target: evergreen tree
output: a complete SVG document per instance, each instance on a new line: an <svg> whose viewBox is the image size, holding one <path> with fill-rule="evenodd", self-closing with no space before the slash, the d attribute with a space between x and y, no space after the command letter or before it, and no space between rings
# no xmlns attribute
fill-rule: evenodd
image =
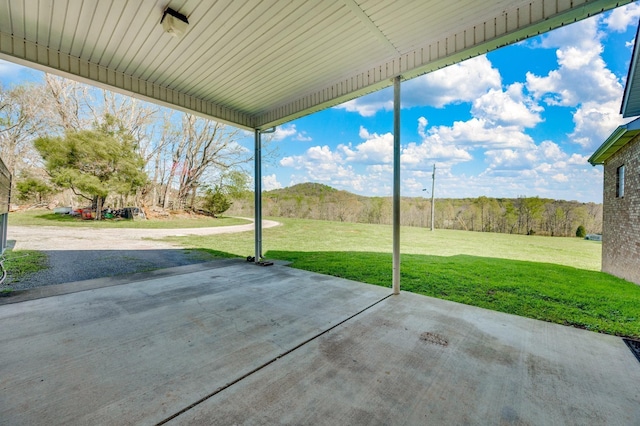
<svg viewBox="0 0 640 426"><path fill-rule="evenodd" d="M228 210L232 204L224 193L218 185L214 189L208 188L204 196L203 205L203 209L207 211L214 216L221 214Z"/></svg>
<svg viewBox="0 0 640 426"><path fill-rule="evenodd" d="M106 124L95 130L89 130L66 133L64 137L46 137L35 140L34 145L45 161L45 167L53 184L63 188L69 188L77 195L91 201L93 207L97 209L97 218L100 218L100 212L109 193L124 195L133 193L147 182L143 159L137 151L132 138L122 131L110 129L109 120L107 116Z"/></svg>
<svg viewBox="0 0 640 426"><path fill-rule="evenodd" d="M43 202L46 196L53 193L53 188L41 179L30 176L16 182L16 188L18 192L18 198L22 200L34 200L39 203Z"/></svg>

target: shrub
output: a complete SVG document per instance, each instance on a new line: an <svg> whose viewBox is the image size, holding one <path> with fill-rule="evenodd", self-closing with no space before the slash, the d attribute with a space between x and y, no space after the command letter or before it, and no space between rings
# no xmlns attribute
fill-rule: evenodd
<svg viewBox="0 0 640 426"><path fill-rule="evenodd" d="M21 180L16 183L16 188L18 192L17 198L24 201L30 201L34 200L39 203L43 202L48 195L54 192L54 189L44 181L40 179L32 177L28 177Z"/></svg>
<svg viewBox="0 0 640 426"><path fill-rule="evenodd" d="M220 187L216 186L215 189L208 188L204 196L203 205L203 209L206 210L215 216L223 213L231 207L231 203L228 199L226 195L221 191Z"/></svg>
<svg viewBox="0 0 640 426"><path fill-rule="evenodd" d="M585 238L586 236L586 231L583 225L579 225L576 231L576 237Z"/></svg>

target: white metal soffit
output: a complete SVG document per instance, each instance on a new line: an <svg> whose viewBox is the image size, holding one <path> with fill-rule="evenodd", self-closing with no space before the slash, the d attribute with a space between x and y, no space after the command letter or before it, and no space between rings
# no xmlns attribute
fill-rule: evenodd
<svg viewBox="0 0 640 426"><path fill-rule="evenodd" d="M0 0L0 58L65 76L153 102L229 123L245 129L265 129L391 85L393 77L400 75L408 79L576 21L629 2L606 0L316 0L217 0ZM160 21L167 6L188 17L189 25L182 38L175 38L163 31Z"/></svg>

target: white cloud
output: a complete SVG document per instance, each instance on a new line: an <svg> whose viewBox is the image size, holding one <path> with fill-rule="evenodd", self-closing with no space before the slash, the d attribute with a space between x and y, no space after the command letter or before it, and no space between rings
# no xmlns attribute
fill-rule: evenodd
<svg viewBox="0 0 640 426"><path fill-rule="evenodd" d="M498 191L505 196L536 195L547 197L563 199L597 198L601 192L595 188L588 187L595 192L591 194L585 193L585 187L584 182L601 182L601 172L597 169L587 165L586 157L578 154L569 154L563 150L561 146L551 141L544 141L538 145L534 145L527 149L503 149L489 150L484 154L488 165L487 169L476 177L472 177L470 185L478 185L482 182L490 182L489 194ZM456 190L465 191L461 187Z"/></svg>
<svg viewBox="0 0 640 426"><path fill-rule="evenodd" d="M426 180L422 179L419 179L415 176L413 176L402 180L402 186L410 191L410 192L417 193L425 189L426 184ZM430 190L432 188L429 188L429 192Z"/></svg>
<svg viewBox="0 0 640 426"><path fill-rule="evenodd" d="M435 126L427 129L428 121L423 117L418 118L418 133L421 137L421 143L408 143L402 153L402 165L412 170L420 170L435 162L445 169L450 169L453 165L473 160L471 152L483 149L530 149L534 144L533 139L524 132L525 128L535 126L542 121L541 113L543 109L531 98L524 95L524 85L520 83L511 84L506 90L491 88L474 100L471 112L474 117L466 121L456 121L450 126Z"/></svg>
<svg viewBox="0 0 640 426"><path fill-rule="evenodd" d="M284 126L280 126L276 127L276 129L273 135L273 139L277 141L280 141L284 139L294 135L297 133L296 126L294 125L286 125Z"/></svg>
<svg viewBox="0 0 640 426"><path fill-rule="evenodd" d="M526 109L518 109L515 103L511 104L507 101L508 107L513 107L516 113L502 113L499 109L483 108L483 101L474 106L475 115L484 115L492 119L474 118L467 121L455 121L452 126L435 126L427 129L428 121L423 117L418 118L418 133L422 139L420 143L410 142L403 148L401 160L403 167L412 170L419 170L427 168L435 162L444 169L449 169L457 164L473 160L471 152L486 149L506 155L510 152L516 153L520 150L532 150L535 146L533 139L523 131L523 127L532 125L539 120L535 113L528 113ZM499 121L520 123L517 125L501 125L492 120ZM499 91L494 98L500 98ZM521 93L521 88L517 88L516 92Z"/></svg>
<svg viewBox="0 0 640 426"><path fill-rule="evenodd" d="M348 188L352 190L362 190L363 181L363 177L356 173L351 165L345 165L345 160L340 153L332 151L330 147L326 146L315 146L308 149L301 155L284 157L280 161L280 165L284 167L290 167L305 174L304 178L297 176L295 181L304 182L312 181L324 183L339 188Z"/></svg>
<svg viewBox="0 0 640 426"><path fill-rule="evenodd" d="M364 141L357 144L340 144L333 150L328 146L316 146L308 148L302 155L290 156L280 159L280 165L300 171L303 175L298 174L291 177L291 183L308 181L319 182L338 188L353 191L363 191L369 194L388 195L391 187L393 151L393 136L389 133L382 134L372 133L362 126L359 131L359 135Z"/></svg>
<svg viewBox="0 0 640 426"><path fill-rule="evenodd" d="M523 132L521 127L517 126L506 126L496 125L484 119L474 118L467 121L455 121L452 127L446 126L441 126L435 127L429 130L430 135L437 138L443 143L448 145L465 146L472 148L494 148L498 147L503 148L523 148L528 147L533 144L532 138Z"/></svg>
<svg viewBox="0 0 640 426"><path fill-rule="evenodd" d="M312 138L304 131L297 133L295 140L303 142L308 142L312 141Z"/></svg>
<svg viewBox="0 0 640 426"><path fill-rule="evenodd" d="M353 147L351 144L347 145L338 145L337 150L344 155L345 161L367 164L383 163L391 163L393 160L393 136L390 132L379 136L377 133L370 134L364 127L360 127L359 135L366 141Z"/></svg>
<svg viewBox="0 0 640 426"><path fill-rule="evenodd" d="M481 194L516 197L522 195L536 195L571 199L590 196L579 192L584 180L595 181L601 177L595 169L587 165L585 156L565 152L560 145L552 141L544 141L538 145L514 126L497 129L485 127L486 123L477 119L456 123L452 127L436 126L428 129L428 120L422 116L418 121L418 132L422 141L403 144L401 157L403 194L410 196L424 196L422 189L429 185L433 163L437 164L437 176L436 197L477 196ZM333 150L328 146L311 147L301 155L284 157L279 164L299 171L291 176L290 184L312 181L319 182L341 189L372 195L390 195L392 191L392 138L390 134L379 135L361 127L358 134L364 141L359 144L340 145ZM485 170L477 175L467 175L452 171L455 165L472 160L472 150L483 156L486 164ZM516 137L517 143L512 142L511 137ZM464 139L465 143L457 144Z"/></svg>
<svg viewBox="0 0 640 426"><path fill-rule="evenodd" d="M412 170L423 170L427 168L435 162L448 169L452 166L461 162L471 161L472 155L465 149L459 147L449 141L444 141L436 131L426 132L428 122L426 118L420 117L418 120L418 133L422 139L421 143L410 142L402 149L401 160L401 164L405 167Z"/></svg>
<svg viewBox="0 0 640 426"><path fill-rule="evenodd" d="M468 151L454 146L446 146L433 140L427 140L421 143L409 143L402 151L401 158L401 162L403 166L413 169L422 169L426 168L434 162L449 168L453 165L462 162L469 161L473 158Z"/></svg>
<svg viewBox="0 0 640 426"><path fill-rule="evenodd" d="M278 126L273 134L273 140L280 141L285 139L291 137L299 141L310 141L313 139L308 136L306 132L298 132L295 124L290 124L288 125Z"/></svg>
<svg viewBox="0 0 640 426"><path fill-rule="evenodd" d="M608 17L603 21L607 25L609 30L619 32L625 32L630 25L636 25L640 16L640 4L636 2L614 9Z"/></svg>
<svg viewBox="0 0 640 426"><path fill-rule="evenodd" d="M599 17L594 17L554 31L543 39L539 46L547 48L557 47L558 69L552 70L545 76L538 76L527 72L526 87L535 99L542 100L550 105L570 107L576 107L573 113L574 129L568 136L571 141L581 146L586 150L591 150L600 145L614 129L623 122L619 113L619 109L624 87L616 76L607 66L601 55L603 51L601 40L603 36L598 30ZM612 14L607 20L610 26L621 29L624 24L619 16Z"/></svg>
<svg viewBox="0 0 640 426"><path fill-rule="evenodd" d="M503 149L501 150L490 150L485 153L485 157L490 164L488 171L497 170L504 170L523 169L532 166L533 160L531 154L511 149Z"/></svg>
<svg viewBox="0 0 640 426"><path fill-rule="evenodd" d="M501 85L501 78L498 70L494 68L486 56L482 55L405 82L401 85L401 103L403 108L409 108L417 106L432 106L440 108L450 104L473 101L491 89L499 89ZM373 116L379 111L384 110L389 111L393 109L393 91L388 88L344 103L336 107L351 112L356 112L365 117Z"/></svg>
<svg viewBox="0 0 640 426"><path fill-rule="evenodd" d="M605 103L593 102L585 102L575 112L573 118L575 125L574 131L569 136L570 140L588 150L593 150L603 143L615 128L624 122L619 112L620 104L620 100L614 100Z"/></svg>
<svg viewBox="0 0 640 426"><path fill-rule="evenodd" d="M623 88L615 75L607 68L605 63L599 55L588 58L589 54L572 48L557 50L560 68L552 71L542 78L531 73L527 73L526 80L527 89L533 94L535 98L544 100L548 105L569 106L576 106L582 102L593 101L604 102L615 101L620 102Z"/></svg>
<svg viewBox="0 0 640 426"><path fill-rule="evenodd" d="M560 48L568 46L578 47L582 50L590 50L593 48L598 48L600 44L599 41L603 35L598 29L598 25L600 17L594 17L582 20L567 26L561 27L547 33L541 37L539 46L533 47L554 48Z"/></svg>
<svg viewBox="0 0 640 426"><path fill-rule="evenodd" d="M370 117L375 115L379 111L384 110L389 111L393 109L393 92L388 88L344 103L335 107L339 109L344 109L349 112L355 112L364 117Z"/></svg>
<svg viewBox="0 0 640 426"><path fill-rule="evenodd" d="M551 141L544 141L538 145L533 144L526 148L516 149L497 149L489 150L485 153L489 164L488 170L497 169L520 169L529 168L533 169L538 168L544 169L544 164L551 164L557 166L565 167L568 156L557 144Z"/></svg>
<svg viewBox="0 0 640 426"><path fill-rule="evenodd" d="M283 187L281 183L280 182L279 183L275 174L270 174L272 175L263 176L262 180L263 190L268 191L275 189L278 189Z"/></svg>
<svg viewBox="0 0 640 426"><path fill-rule="evenodd" d="M471 111L474 117L486 120L491 123L503 126L509 126L514 125L518 127L525 128L533 127L542 121L540 113L544 110L530 98L523 96L523 83L514 83L508 87L506 91L496 89L492 89L475 100Z"/></svg>
<svg viewBox="0 0 640 426"><path fill-rule="evenodd" d="M545 76L537 76L532 73L527 73L526 80L526 86L529 92L533 94L536 99L543 99L548 105L576 106L584 102L593 101L604 103L611 101L620 101L622 94L622 86L615 75L607 67L601 56L603 49L600 40L602 36L597 27L598 18L594 17L556 30L543 38L541 46L546 48L557 47L556 53L558 60L559 68L550 72Z"/></svg>
<svg viewBox="0 0 640 426"><path fill-rule="evenodd" d="M578 153L573 153L567 161L568 164L573 165L587 165L589 156L577 154Z"/></svg>
<svg viewBox="0 0 640 426"><path fill-rule="evenodd" d="M319 165L326 163L339 163L343 161L339 154L333 152L329 146L325 145L323 146L315 146L308 149L303 156L289 156L285 157L280 160L280 165L286 167L292 167L296 169L303 169L307 163L313 163Z"/></svg>
<svg viewBox="0 0 640 426"><path fill-rule="evenodd" d="M291 167L296 169L300 169L301 168L299 163L295 161L299 158L301 157L297 156L286 156L288 157L283 157L279 162L280 166L287 167Z"/></svg>
<svg viewBox="0 0 640 426"><path fill-rule="evenodd" d="M491 89L499 89L501 85L501 77L499 72L484 55L482 55L408 81L402 85L402 103L404 107L425 106L444 107L445 105L462 102L470 102L478 98Z"/></svg>
<svg viewBox="0 0 640 426"><path fill-rule="evenodd" d="M476 197L483 194L501 197L515 197L528 194L533 195L530 188L530 181L526 178L522 177L518 172L504 173L502 175L484 176L470 175L443 169L438 162L436 173L435 198L451 198ZM419 196L431 196L431 169L422 173L409 171L403 174L403 183L406 190L406 195ZM416 181L412 186L405 185L408 180ZM436 200L436 209L445 207ZM423 192L423 187L428 190Z"/></svg>

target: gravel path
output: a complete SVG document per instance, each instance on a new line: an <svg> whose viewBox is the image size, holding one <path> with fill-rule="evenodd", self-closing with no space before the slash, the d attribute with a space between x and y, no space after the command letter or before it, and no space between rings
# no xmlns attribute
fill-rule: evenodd
<svg viewBox="0 0 640 426"><path fill-rule="evenodd" d="M212 260L211 256L201 252L183 249L180 245L149 239L173 236L196 235L212 235L253 231L255 225L251 224L206 228L170 229L104 229L40 226L8 226L8 241L15 241L14 250L36 250L44 252L48 258L49 268L38 272L18 282L11 282L9 278L4 284L15 290L26 289L41 286L140 272L204 262ZM263 220L263 228L278 226L279 222Z"/></svg>
<svg viewBox="0 0 640 426"><path fill-rule="evenodd" d="M104 229L45 226L8 226L8 240L16 240L14 250L40 250L44 251L71 250L154 250L176 248L181 248L181 246L162 241L154 241L148 239L174 236L197 235L212 235L253 231L255 225L251 224L204 228L160 229ZM278 226L279 222L267 220L263 220L263 229Z"/></svg>

